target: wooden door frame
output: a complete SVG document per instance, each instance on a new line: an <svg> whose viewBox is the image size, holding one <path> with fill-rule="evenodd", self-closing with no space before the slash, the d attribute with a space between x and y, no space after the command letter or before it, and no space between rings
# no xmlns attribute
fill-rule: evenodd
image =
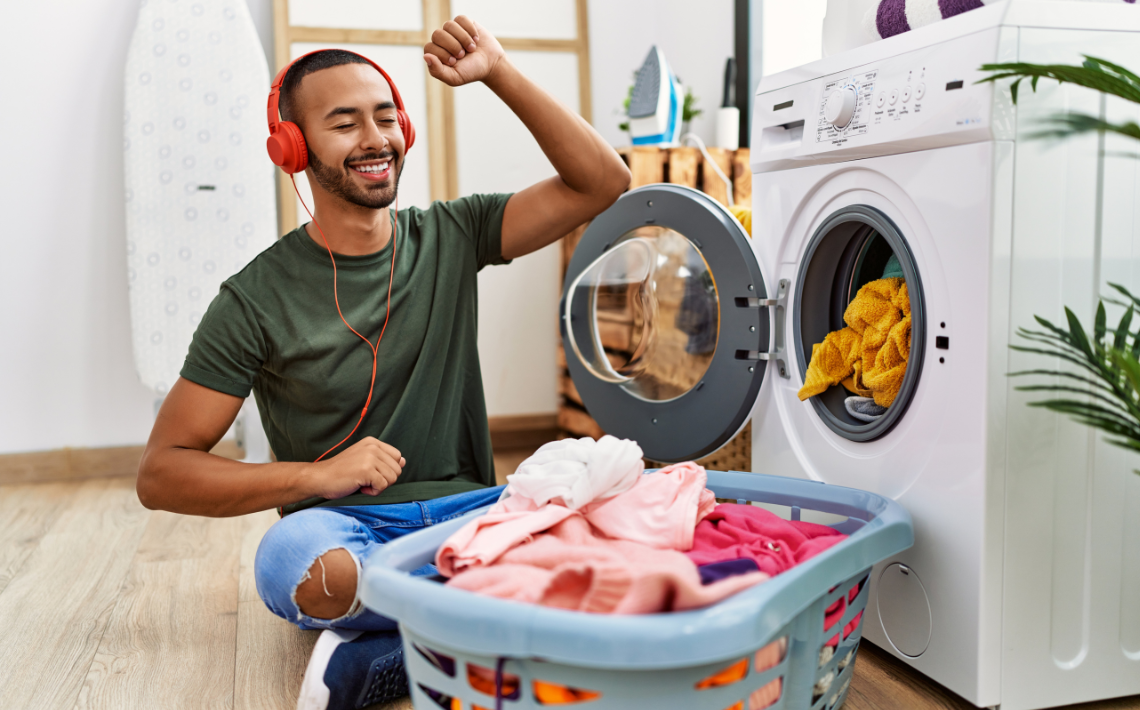
<svg viewBox="0 0 1140 710"><path fill-rule="evenodd" d="M413 46L422 46L430 41L430 33L450 18L451 0L421 0L423 11L423 29L419 31L391 30L368 30L296 26L289 24L288 0L273 0L275 74L291 61L291 45L295 42ZM431 200L450 200L459 197L458 173L455 168L457 152L454 107L454 90L427 74L426 79L427 127ZM578 59L579 113L592 124L592 110L587 0L576 0L576 39L566 40L531 38L498 38L505 50L563 52L576 54ZM284 172L277 171L277 181L279 234L287 234L299 225L292 181Z"/></svg>

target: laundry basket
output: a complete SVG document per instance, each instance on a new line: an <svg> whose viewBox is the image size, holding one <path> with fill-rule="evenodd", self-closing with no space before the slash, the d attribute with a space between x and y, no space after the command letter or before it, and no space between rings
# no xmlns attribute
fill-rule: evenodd
<svg viewBox="0 0 1140 710"><path fill-rule="evenodd" d="M598 710L681 708L688 710L832 710L843 704L852 676L873 565L912 546L913 530L909 514L897 503L871 493L809 481L749 473L709 471L708 486L720 498L776 506L794 520L809 510L832 515L832 527L849 535L845 541L770 580L701 610L649 615L601 615L543 607L473 594L409 573L432 561L438 546L481 510L386 544L365 562L362 598L366 606L399 622L413 702L417 710L522 710L569 705Z"/></svg>

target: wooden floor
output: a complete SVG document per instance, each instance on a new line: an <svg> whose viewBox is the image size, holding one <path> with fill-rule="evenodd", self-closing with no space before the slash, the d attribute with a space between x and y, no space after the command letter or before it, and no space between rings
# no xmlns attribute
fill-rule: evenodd
<svg viewBox="0 0 1140 710"><path fill-rule="evenodd" d="M205 519L144 510L135 496L132 478L122 477L55 483L0 485L0 709L104 708L115 710L198 707L276 710L293 708L307 658L318 632L302 632L267 611L254 589L252 566L257 543L277 517L272 511L235 519ZM859 654L847 710L968 709L972 706L866 643ZM1085 710L1140 710L1140 697L1078 706ZM511 452L495 459L499 478L512 471L529 452ZM390 707L410 708L406 700Z"/></svg>

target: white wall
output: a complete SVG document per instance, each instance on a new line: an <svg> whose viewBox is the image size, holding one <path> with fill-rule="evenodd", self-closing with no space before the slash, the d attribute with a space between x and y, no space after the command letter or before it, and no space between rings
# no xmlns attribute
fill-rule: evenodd
<svg viewBox="0 0 1140 710"><path fill-rule="evenodd" d="M479 275L479 349L487 408L490 417L553 412L557 406L557 380L556 347L558 340L557 308L561 290L559 278L560 245L555 243L504 266L487 267ZM514 192L557 174L521 121L485 86L478 84L459 88L455 93L455 111L458 185L461 195L483 192ZM572 111L579 111L577 55L570 53L514 51L513 64Z"/></svg>
<svg viewBox="0 0 1140 710"><path fill-rule="evenodd" d="M126 283L122 160L123 68L139 0L71 0L65 3L5 3L0 11L0 25L17 29L0 44L0 61L24 70L0 72L0 91L6 109L0 115L7 166L0 176L0 212L7 216L4 259L0 260L0 453L139 444L147 439L153 418L154 396L139 384L131 354ZM653 42L659 43L676 72L693 88L709 115L719 103L723 62L732 52L732 0L709 0L701 5L699 22L694 20L692 4L673 0L590 0L591 74L595 124L611 143L624 146L629 140L617 128L619 109L632 75ZM517 325L499 331L495 352L509 352L517 366L541 368L547 383L521 391L487 392L492 415L551 411L555 401L554 369L545 362L558 337L552 297L544 307L527 313ZM545 254L537 259L544 273L536 275L523 268L495 269L502 293L526 294L526 285L543 280L558 289L556 259ZM272 0L247 0L272 67ZM701 116L692 127L706 139L712 139L713 123Z"/></svg>
<svg viewBox="0 0 1140 710"><path fill-rule="evenodd" d="M72 0L68 2L9 2L0 11L0 24L10 29L0 47L0 90L5 110L0 113L0 131L4 136L5 169L0 174L0 212L5 215L4 257L0 261L0 453L71 447L94 447L140 444L149 436L155 397L138 382L131 352L127 295L122 151L123 70L128 42L134 25L139 0ZM271 36L271 0L249 0L263 40Z"/></svg>
<svg viewBox="0 0 1140 710"><path fill-rule="evenodd" d="M624 119L621 115L622 104L635 73L654 44L661 48L671 68L693 92L704 113L692 122L691 130L712 146L715 139L715 113L722 99L725 61L734 54L734 0L705 0L696 3L688 0L588 0L590 38L592 96L594 127L614 146L630 145L629 135L616 128Z"/></svg>
<svg viewBox="0 0 1140 710"><path fill-rule="evenodd" d="M769 75L814 61L822 57L822 41L823 23L827 8L827 0L762 0L762 34L761 49L763 74Z"/></svg>

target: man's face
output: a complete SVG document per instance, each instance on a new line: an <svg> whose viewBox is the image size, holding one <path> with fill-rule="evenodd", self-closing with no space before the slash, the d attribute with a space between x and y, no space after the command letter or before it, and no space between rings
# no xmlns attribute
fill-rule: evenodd
<svg viewBox="0 0 1140 710"><path fill-rule="evenodd" d="M399 174L402 170L405 148L390 87L376 68L366 64L346 64L315 72L305 77L298 88L297 105L302 118L301 126L308 146L310 166L307 170L314 188L319 188L350 203L372 209L381 209L391 204L396 198Z"/></svg>

